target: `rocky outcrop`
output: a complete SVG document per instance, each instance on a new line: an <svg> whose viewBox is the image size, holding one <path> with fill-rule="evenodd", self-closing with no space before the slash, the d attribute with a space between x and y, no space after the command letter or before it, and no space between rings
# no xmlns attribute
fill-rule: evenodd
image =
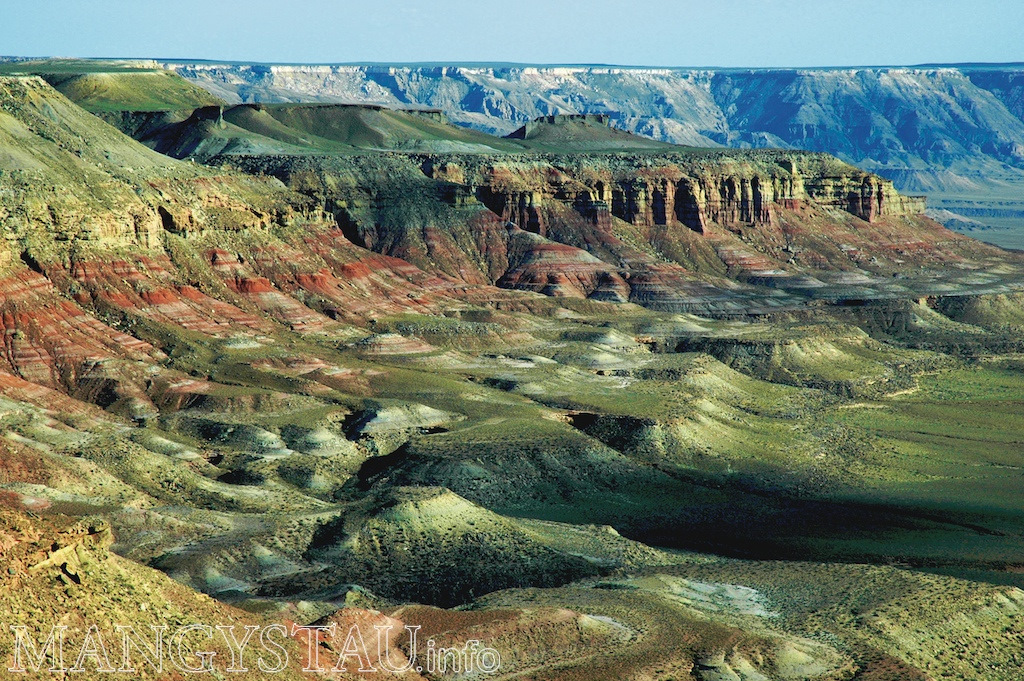
<svg viewBox="0 0 1024 681"><path fill-rule="evenodd" d="M844 210L868 222L872 222L877 218L885 216L894 216L917 215L924 213L926 206L924 197L903 195L896 191L892 182L876 175L856 174L813 176L803 181L807 196L819 203Z"/></svg>
<svg viewBox="0 0 1024 681"><path fill-rule="evenodd" d="M725 225L734 223L771 224L775 212L781 208L792 209L812 201L819 206L842 210L869 222L885 216L919 215L925 209L924 198L900 195L888 180L822 156L782 152L745 157L720 156L715 163L709 155L694 159L678 154L667 153L659 157L612 162L594 158L582 162L558 157L547 163L529 163L516 158L488 163L462 156L456 163L464 182L475 186L482 202L495 213L522 228L546 236L540 207L552 200L571 206L595 225L607 227L609 215L643 228L679 222L702 234L711 223Z"/></svg>
<svg viewBox="0 0 1024 681"><path fill-rule="evenodd" d="M901 285L892 278L911 261L918 268L995 256L996 250L948 231L922 214L924 200L896 193L891 182L826 155L801 152L752 150L748 151L680 151L607 154L594 153L414 154L301 157L229 155L221 158L248 172L274 176L331 212L345 241L405 260L444 279L475 286L490 284L551 295L636 303L667 310L706 313L728 309L767 310L794 304L781 290L840 297L839 290L855 280L866 298ZM767 298L728 279L773 287L780 291Z"/></svg>
<svg viewBox="0 0 1024 681"><path fill-rule="evenodd" d="M105 249L123 247L160 251L165 234L190 235L212 230L267 228L273 215L289 212L284 190L275 183L181 163L147 149L67 100L38 77L0 77L0 144L3 148L0 190L4 198L0 214L6 233L0 249L3 261L10 262L24 252L40 263L65 260L76 245L86 244Z"/></svg>

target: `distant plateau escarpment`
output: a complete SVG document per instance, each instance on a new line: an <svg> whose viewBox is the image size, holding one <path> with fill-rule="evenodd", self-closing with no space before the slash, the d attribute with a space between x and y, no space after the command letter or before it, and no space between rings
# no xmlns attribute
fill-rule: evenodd
<svg viewBox="0 0 1024 681"><path fill-rule="evenodd" d="M696 146L775 147L824 151L893 179L900 190L955 193L984 188L992 177L1017 176L1024 165L1024 109L1021 98L1024 71L1019 65L898 67L767 70L487 65L418 66L362 65L323 66L192 63L166 63L167 67L229 102L327 102L376 103L396 107L430 107L443 111L453 122L491 133L507 134L537 117L555 114L604 114L619 128L672 143Z"/></svg>

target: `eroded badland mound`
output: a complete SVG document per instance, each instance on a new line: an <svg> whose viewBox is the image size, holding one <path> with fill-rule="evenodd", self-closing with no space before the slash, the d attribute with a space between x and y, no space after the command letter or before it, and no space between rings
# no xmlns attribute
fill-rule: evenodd
<svg viewBox="0 0 1024 681"><path fill-rule="evenodd" d="M587 119L541 120L511 139L456 128L435 112L328 105L229 106L197 100L170 75L138 107L138 84L113 74L57 83L103 116L86 112L39 77L0 77L0 423L0 595L5 624L31 618L38 643L61 621L79 646L89 624L225 624L396 627L394 659L415 653L402 626L416 624L440 645L477 639L501 653L500 679L1018 679L1024 512L1019 505L1022 257L947 231L887 181L823 154L789 151L718 151L661 145ZM332 665L345 648L341 635L317 647ZM309 640L288 639L298 677ZM0 654L11 656L13 639L0 637Z"/></svg>

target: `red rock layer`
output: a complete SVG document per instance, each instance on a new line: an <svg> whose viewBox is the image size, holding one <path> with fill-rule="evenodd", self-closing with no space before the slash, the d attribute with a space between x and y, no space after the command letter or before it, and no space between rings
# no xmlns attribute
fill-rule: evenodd
<svg viewBox="0 0 1024 681"><path fill-rule="evenodd" d="M578 248L544 240L539 237L518 230L512 235L513 251L519 251L516 266L505 273L498 282L499 286L528 290L552 296L587 297L597 293L603 298L621 301L628 299L629 287L616 270L607 263Z"/></svg>
<svg viewBox="0 0 1024 681"><path fill-rule="evenodd" d="M77 303L60 296L48 279L37 273L24 269L15 271L0 280L0 327L4 331L2 364L13 373L35 383L50 387L67 387L109 360L120 358L155 361L162 357L162 353L147 343L111 328L83 310Z"/></svg>
<svg viewBox="0 0 1024 681"><path fill-rule="evenodd" d="M156 322L173 325L211 335L226 335L243 330L265 332L271 328L264 320L231 304L204 294L195 287L181 282L176 269L167 256L140 257L134 262L119 260L104 261L96 260L75 262L67 272L54 268L47 268L47 274L56 282L76 291L75 300L100 309L132 312Z"/></svg>

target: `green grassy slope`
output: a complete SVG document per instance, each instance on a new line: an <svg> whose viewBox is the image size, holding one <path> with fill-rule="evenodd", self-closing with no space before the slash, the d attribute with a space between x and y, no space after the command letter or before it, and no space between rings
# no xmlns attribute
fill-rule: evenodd
<svg viewBox="0 0 1024 681"><path fill-rule="evenodd" d="M383 109L375 107L312 104L308 105L273 105L261 107L256 111L265 111L269 117L301 133L361 148L392 148L426 150L518 150L519 145L475 131L457 127L427 113Z"/></svg>
<svg viewBox="0 0 1024 681"><path fill-rule="evenodd" d="M206 91L171 73L159 71L76 74L64 74L44 73L40 75L63 94L87 110L94 112L121 111L164 111L218 104L219 100Z"/></svg>
<svg viewBox="0 0 1024 681"><path fill-rule="evenodd" d="M60 59L48 59L0 63L0 75L38 75L79 106L93 113L131 111L167 111L221 104L220 100L207 91L172 72L161 69L151 62Z"/></svg>
<svg viewBox="0 0 1024 681"><path fill-rule="evenodd" d="M523 144L529 148L546 152L598 152L654 150L671 150L680 148L674 145L658 141L588 120L565 117L555 117L554 121L535 122L510 134L507 138L521 140Z"/></svg>

